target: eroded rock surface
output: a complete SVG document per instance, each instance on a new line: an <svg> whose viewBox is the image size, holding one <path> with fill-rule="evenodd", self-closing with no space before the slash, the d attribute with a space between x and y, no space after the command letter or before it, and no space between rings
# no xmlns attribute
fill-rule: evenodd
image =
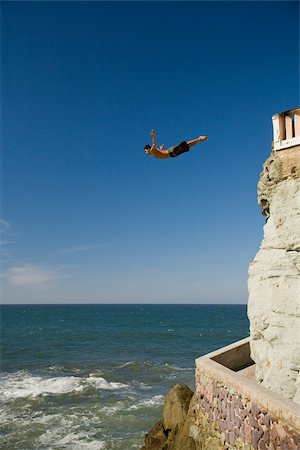
<svg viewBox="0 0 300 450"><path fill-rule="evenodd" d="M258 184L258 200L267 221L264 227L264 236L259 251L250 265L248 285L249 291L248 314L250 320L251 352L252 359L256 362L256 379L269 389L297 402L300 403L300 230L300 146L272 153L266 162Z"/></svg>
<svg viewBox="0 0 300 450"><path fill-rule="evenodd" d="M145 446L140 450L165 450L169 449L176 450L196 450L194 439L190 435L190 430L191 424L195 422L192 418L193 412L192 405L193 393L189 387L185 385L176 384L169 392L165 398L163 412L163 420L157 423L150 432L145 435Z"/></svg>

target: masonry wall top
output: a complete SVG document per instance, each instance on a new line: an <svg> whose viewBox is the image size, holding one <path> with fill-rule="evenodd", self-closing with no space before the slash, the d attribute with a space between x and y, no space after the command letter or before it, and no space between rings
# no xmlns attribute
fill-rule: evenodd
<svg viewBox="0 0 300 450"><path fill-rule="evenodd" d="M280 113L276 114L272 117L273 125L273 150L282 150L286 148L292 147L300 144L300 108L295 108L295 109Z"/></svg>

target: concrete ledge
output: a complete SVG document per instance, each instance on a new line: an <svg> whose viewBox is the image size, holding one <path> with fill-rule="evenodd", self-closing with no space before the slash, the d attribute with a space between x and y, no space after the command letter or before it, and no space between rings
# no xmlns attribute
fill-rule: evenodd
<svg viewBox="0 0 300 450"><path fill-rule="evenodd" d="M200 428L199 432L202 437L202 448L212 449L209 444L212 434L217 441L215 448L272 449L278 448L295 450L300 449L300 410L299 405L288 399L282 397L257 383L254 375L255 365L251 359L249 338L247 338L196 359L196 399L198 423ZM208 424L209 432L203 432L203 424Z"/></svg>
<svg viewBox="0 0 300 450"><path fill-rule="evenodd" d="M295 428L300 432L300 409L298 404L275 393L258 384L255 379L249 378L243 371L239 372L232 370L226 366L237 367L243 366L243 362L242 357L245 356L244 367L250 367L254 364L250 357L250 338L248 337L196 359L196 369L200 372L204 370L212 375L216 379L221 382L231 386L245 398L249 398L268 410L271 410L276 416ZM237 357L237 362L233 361L235 356Z"/></svg>
<svg viewBox="0 0 300 450"><path fill-rule="evenodd" d="M248 337L217 350L205 355L205 356L196 360L196 362L204 358L212 359L214 361L234 371L238 371L246 368L250 366L254 365L254 363L250 356L250 338Z"/></svg>

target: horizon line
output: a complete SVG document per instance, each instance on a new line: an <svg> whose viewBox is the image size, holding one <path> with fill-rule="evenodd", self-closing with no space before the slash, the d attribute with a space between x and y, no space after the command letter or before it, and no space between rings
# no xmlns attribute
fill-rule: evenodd
<svg viewBox="0 0 300 450"><path fill-rule="evenodd" d="M246 303L1 303L0 306L58 306L65 306L67 305L72 306L79 305L77 306L89 305L100 306L98 305L112 306L116 305L120 306L143 305L164 305L173 306L177 305L188 306L243 306L248 304Z"/></svg>

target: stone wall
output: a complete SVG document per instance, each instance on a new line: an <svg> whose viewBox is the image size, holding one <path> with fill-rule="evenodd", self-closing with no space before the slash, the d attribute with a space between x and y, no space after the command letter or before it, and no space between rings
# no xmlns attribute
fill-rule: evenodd
<svg viewBox="0 0 300 450"><path fill-rule="evenodd" d="M271 154L264 166L258 185L258 200L267 221L264 227L264 236L259 250L249 268L248 286L249 290L248 313L250 324L251 346L251 355L256 364L256 380L269 389L295 401L300 403L300 147L298 146Z"/></svg>
<svg viewBox="0 0 300 450"><path fill-rule="evenodd" d="M197 359L196 364L196 390L193 396L189 388L185 386L177 385L166 395L163 411L163 417L145 437L145 444L142 450L292 450L300 450L300 410L296 403L268 390L256 382L253 371L254 365L235 371L216 362L216 358L223 354L226 361L226 352L229 357L226 362L230 361L231 357L229 353L235 350L239 353L239 348L249 345L249 340L245 339L236 343L205 356Z"/></svg>
<svg viewBox="0 0 300 450"><path fill-rule="evenodd" d="M278 408L260 404L250 392L246 393L243 389L239 389L227 380L227 382L221 381L219 376L212 375L211 371L207 371L199 366L197 373L197 402L195 408L195 424L200 431L199 436L200 443L198 448L210 450L223 448L267 450L300 450L300 439L299 430L294 426L290 426L282 415L278 414Z"/></svg>

